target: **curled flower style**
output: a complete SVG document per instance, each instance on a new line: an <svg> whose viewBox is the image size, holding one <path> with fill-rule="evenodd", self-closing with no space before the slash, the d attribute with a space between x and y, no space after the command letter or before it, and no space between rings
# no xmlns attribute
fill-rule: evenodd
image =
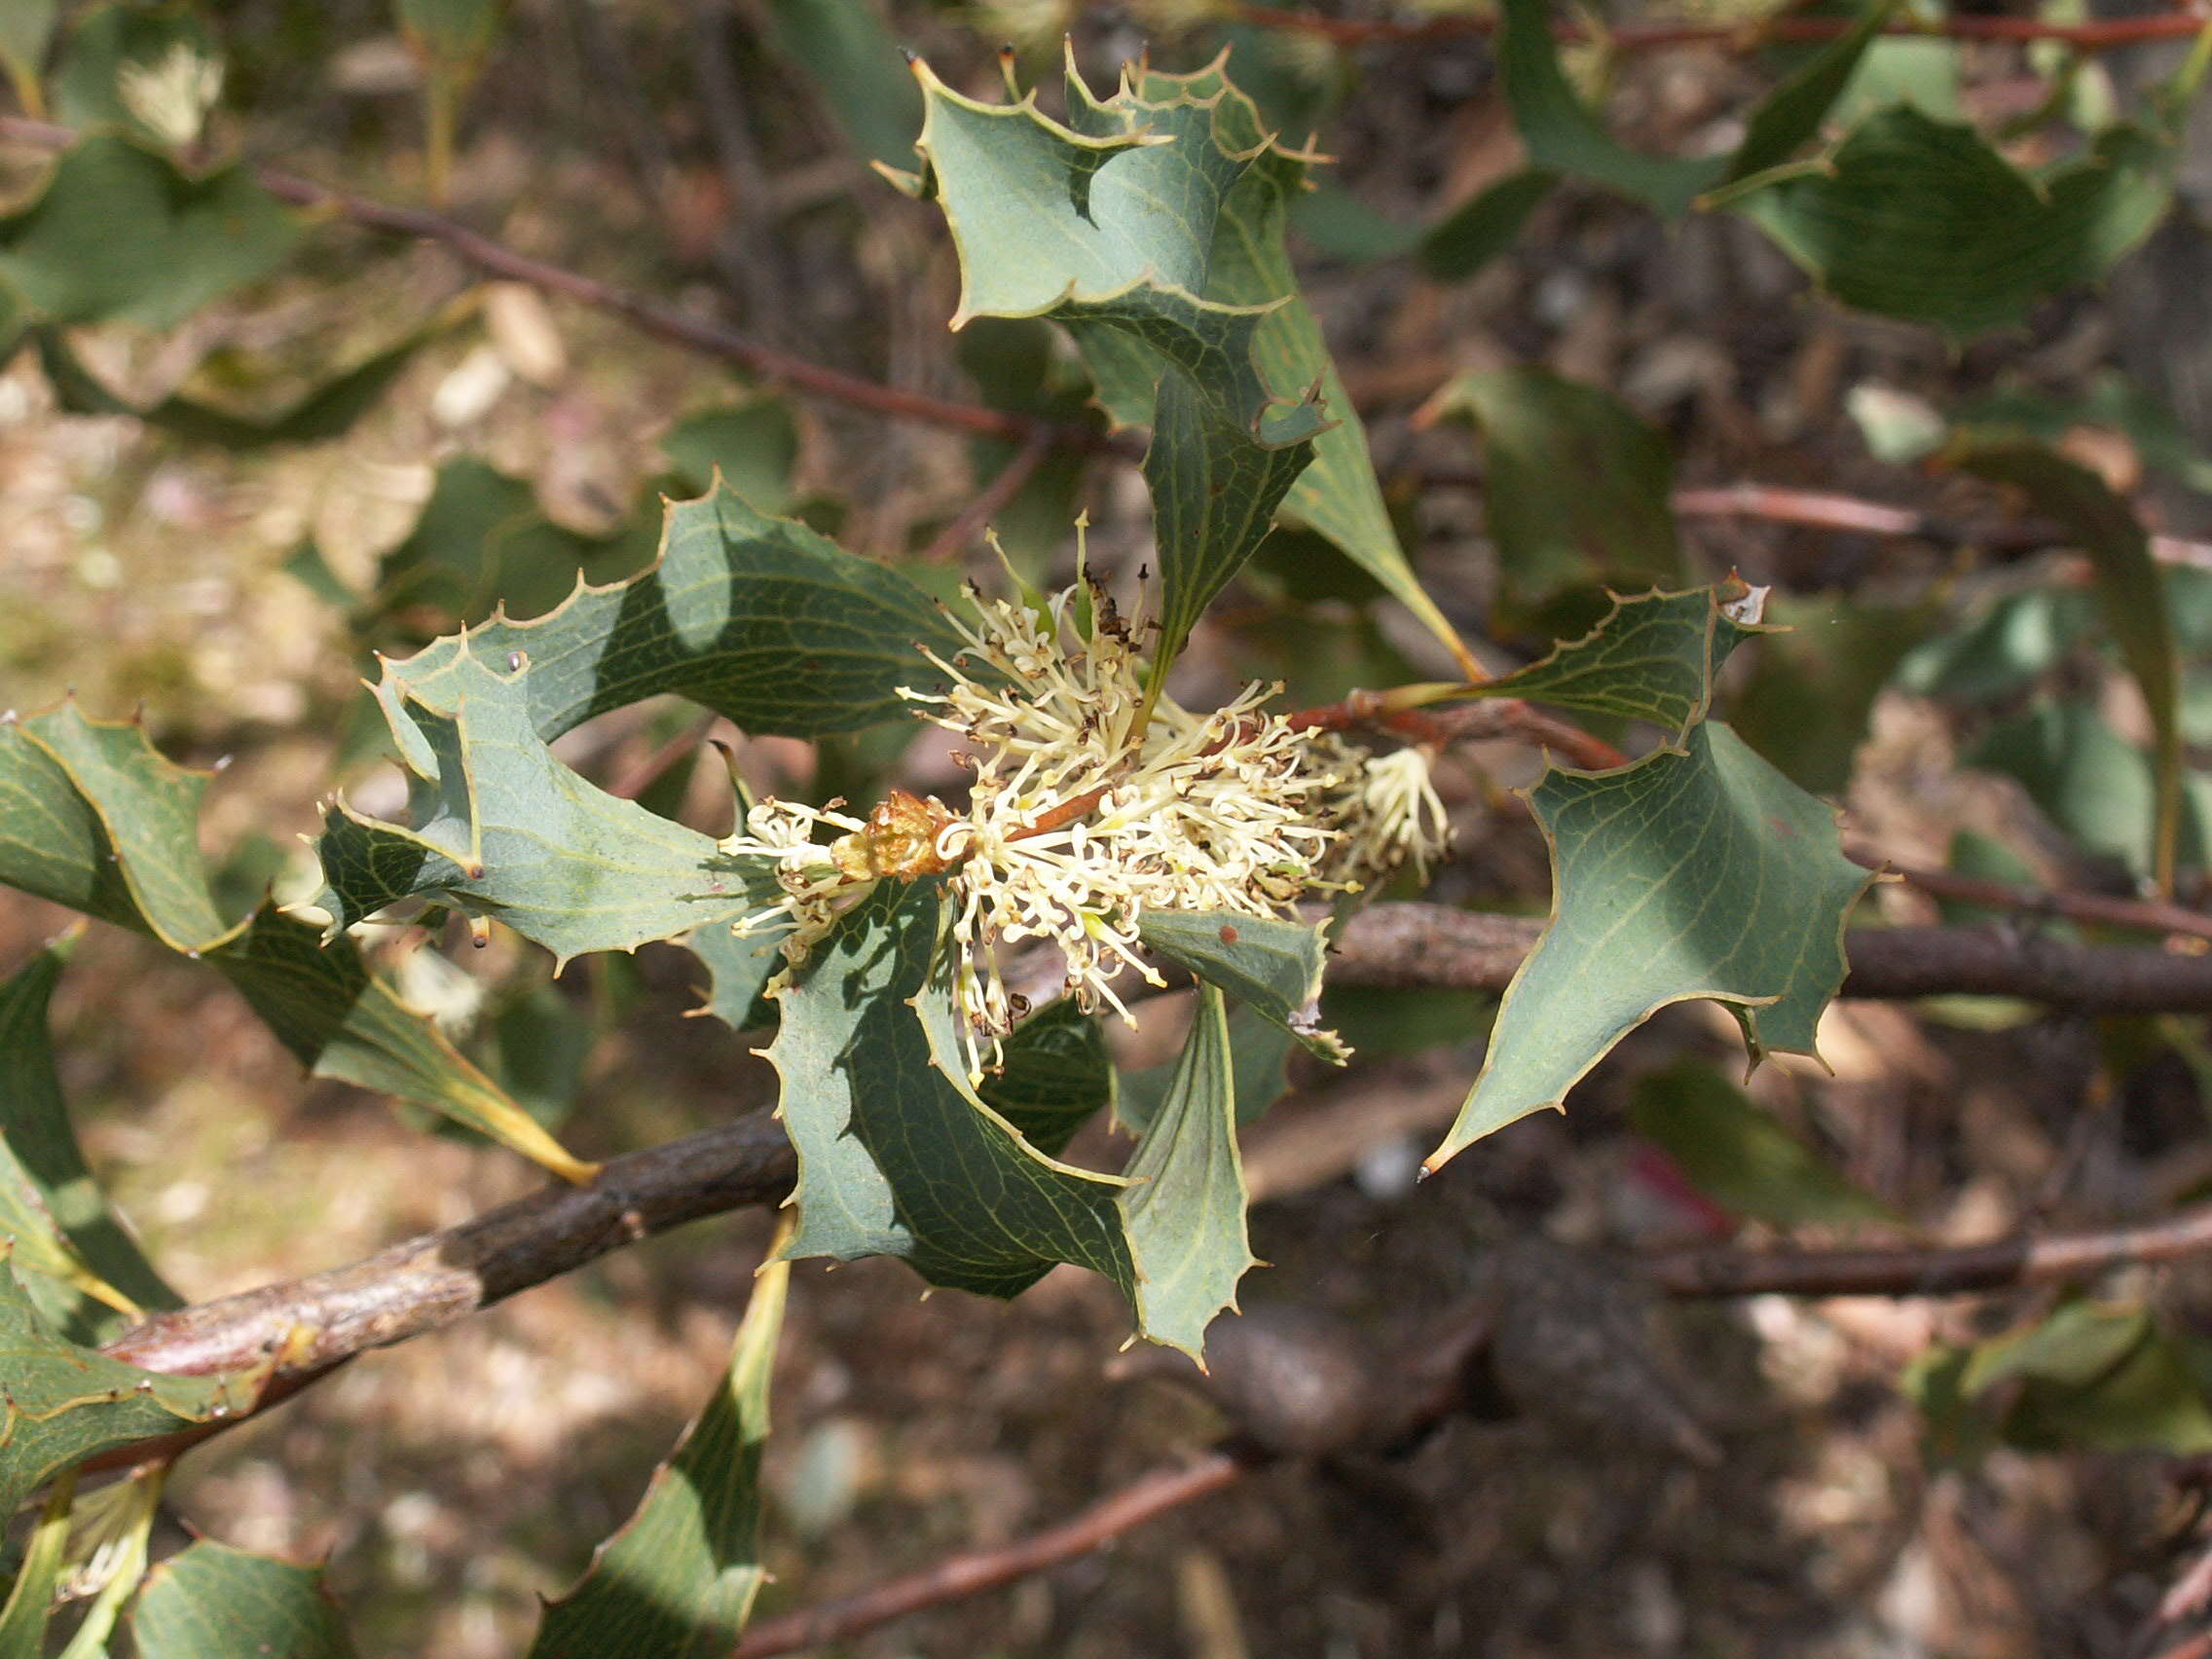
<svg viewBox="0 0 2212 1659"><path fill-rule="evenodd" d="M964 740L957 756L975 777L965 812L897 792L867 819L775 800L754 807L724 852L774 858L782 899L735 924L740 935L788 928L782 950L793 966L879 880L944 872L951 905L954 993L966 1023L972 1076L1028 1009L999 973L997 946L1035 940L1054 944L1066 962L1065 990L1088 1012L1106 1005L1134 1023L1115 983L1127 972L1156 986L1164 982L1139 950L1137 920L1148 909L1219 910L1258 917L1283 916L1301 898L1350 890L1411 859L1422 870L1443 845L1444 816L1418 750L1377 757L1335 734L1306 730L1262 707L1281 687L1253 684L1212 713L1192 713L1162 695L1148 703L1139 626L1121 617L1103 590L1079 585L1041 602L990 598L970 587L972 617L950 616L964 646L949 660L928 652L948 682L942 691L903 691L931 720ZM843 832L827 845L813 839L823 827Z"/></svg>

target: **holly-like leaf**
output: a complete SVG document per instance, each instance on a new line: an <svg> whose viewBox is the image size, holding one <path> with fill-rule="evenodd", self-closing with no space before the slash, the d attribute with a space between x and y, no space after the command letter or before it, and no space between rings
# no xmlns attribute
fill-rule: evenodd
<svg viewBox="0 0 2212 1659"><path fill-rule="evenodd" d="M767 981L784 964L781 934L759 934L739 939L728 925L712 924L696 930L679 941L708 969L709 986L702 1010L736 1031L773 1023L776 1017L774 1005L762 997Z"/></svg>
<svg viewBox="0 0 2212 1659"><path fill-rule="evenodd" d="M1289 1088L1285 1066L1298 1040L1289 1029L1265 1019L1241 1002L1231 1009L1228 1019L1233 1062L1235 1123L1241 1127L1259 1120ZM1173 1061L1119 1075L1113 1104L1116 1123L1124 1128L1141 1135L1152 1125L1168 1094L1179 1061Z"/></svg>
<svg viewBox="0 0 2212 1659"><path fill-rule="evenodd" d="M1326 927L1249 917L1227 911L1148 910L1139 915L1138 930L1143 942L1287 1031L1310 1051L1341 1064L1347 1052L1334 1035L1317 1027L1317 1007L1326 948Z"/></svg>
<svg viewBox="0 0 2212 1659"><path fill-rule="evenodd" d="M1418 585L1391 530L1362 436L1309 310L1298 297L1283 239L1286 201L1301 187L1309 158L1274 147L1250 101L1216 67L1186 77L1145 74L1102 101L1070 70L1067 127L1049 121L1031 99L993 107L964 98L922 70L927 114L920 146L961 256L963 292L955 326L973 316L1050 316L1071 328L1116 423L1155 426L1148 467L1160 518L1165 662L1195 617L1255 547L1278 508L1330 538L1458 649L1449 625Z"/></svg>
<svg viewBox="0 0 2212 1659"><path fill-rule="evenodd" d="M1115 1101L1117 1077L1097 1019L1082 1011L1071 999L1061 998L1028 1019L1003 1042L997 1063L977 1088L978 1096L1046 1156L1057 1156L1085 1124Z"/></svg>
<svg viewBox="0 0 2212 1659"><path fill-rule="evenodd" d="M1206 1329L1224 1309L1235 1307L1237 1282L1257 1261L1250 1253L1246 1226L1246 1196L1236 1137L1236 1093L1225 1001L1219 989L1202 984L1192 1030L1162 1098L1124 1174L1133 1183L1120 1200L1138 1272L1135 1294L1141 1327L1154 1340L1200 1357Z"/></svg>
<svg viewBox="0 0 2212 1659"><path fill-rule="evenodd" d="M123 320L155 329L170 328L211 301L271 272L288 256L299 234L299 222L238 165L195 177L127 137L95 134L81 140L60 159L40 197L22 209L0 219L0 275L33 313L58 324Z"/></svg>
<svg viewBox="0 0 2212 1659"><path fill-rule="evenodd" d="M1588 579L1593 574L1664 578L1677 574L1679 557L1671 506L1672 458L1664 438L1611 394L1531 366L1459 375L1435 394L1421 414L1424 423L1454 416L1466 418L1482 435L1485 458L1485 514L1503 568L1516 588L1537 595Z"/></svg>
<svg viewBox="0 0 2212 1659"><path fill-rule="evenodd" d="M135 1650L143 1659L237 1659L243 1655L272 1655L286 1659L352 1659L355 1649L324 1586L324 1567L290 1563L202 1538L151 1570L133 1610L130 1627Z"/></svg>
<svg viewBox="0 0 2212 1659"><path fill-rule="evenodd" d="M73 940L66 940L44 949L0 987L0 1235L15 1240L15 1267L39 1314L55 1329L75 1340L95 1343L114 1333L122 1317L179 1305L179 1300L151 1266L109 1208L80 1151L63 1103L47 1023L48 1004Z"/></svg>
<svg viewBox="0 0 2212 1659"><path fill-rule="evenodd" d="M517 653L496 668L465 646L446 656L440 673L387 681L400 699L382 698L401 756L411 771L410 829L364 817L341 803L330 809L317 848L326 884L314 901L343 928L401 900L423 895L500 921L566 960L583 952L632 948L757 909L780 897L767 860L723 855L713 839L595 788L555 757L532 725L531 662Z"/></svg>
<svg viewBox="0 0 2212 1659"><path fill-rule="evenodd" d="M1732 583L1670 594L1657 592L1614 601L1612 609L1585 639L1563 644L1539 662L1472 689L1471 695L1521 697L1579 712L1648 721L1676 737L1706 717L1718 672L1742 641L1766 631L1756 621L1761 591Z"/></svg>
<svg viewBox="0 0 2212 1659"><path fill-rule="evenodd" d="M590 1567L574 1587L548 1604L528 1659L592 1659L618 1654L627 1659L719 1659L734 1647L765 1575L759 1536L761 1453L769 1427L769 1388L788 1292L789 1262L776 1259L757 1272L725 1377L661 1467L629 1521L595 1552Z"/></svg>
<svg viewBox="0 0 2212 1659"><path fill-rule="evenodd" d="M2131 128L2115 127L2100 136L2089 156L2040 175L2023 174L1972 127L1937 120L1901 104L1870 115L1826 158L1747 180L1726 203L1758 225L1834 298L1860 309L1935 326L1958 341L2019 321L2033 303L2069 286L2099 278L2160 221L2170 199L2171 146Z"/></svg>
<svg viewBox="0 0 2212 1659"><path fill-rule="evenodd" d="M1737 1012L1754 1051L1813 1051L1816 1022L1845 975L1842 927L1870 874L1842 856L1832 809L1799 790L1716 721L1692 725L1679 746L1602 775L1552 769L1529 796L1552 848L1554 919L1505 993L1482 1071L1459 1116L1428 1165L1434 1169L1475 1140L1544 1106L1561 1106L1569 1088L1627 1033L1663 1006L1696 997L1719 1000Z"/></svg>
<svg viewBox="0 0 2212 1659"><path fill-rule="evenodd" d="M255 1391L250 1380L241 1376L179 1377L152 1374L57 1338L39 1318L5 1245L0 1244L0 1514L12 1515L27 1496L55 1475L90 1457L250 1408Z"/></svg>
<svg viewBox="0 0 2212 1659"><path fill-rule="evenodd" d="M92 721L67 702L55 710L0 722L0 885L11 886L152 938L223 973L299 1059L314 1073L399 1095L477 1128L570 1179L587 1178L593 1167L571 1157L369 970L350 940L318 947L315 929L266 906L234 923L225 920L212 898L198 842L199 807L210 775L173 765L158 754L136 724Z"/></svg>
<svg viewBox="0 0 2212 1659"><path fill-rule="evenodd" d="M1897 1214L1850 1181L1713 1067L1687 1059L1639 1080L1632 1109L1636 1129L1666 1151L1699 1192L1732 1214L1787 1227L1814 1224L1897 1223Z"/></svg>
<svg viewBox="0 0 2212 1659"><path fill-rule="evenodd" d="M1136 1276L1116 1202L1126 1183L1056 1162L1037 1150L965 1086L965 1056L948 989L931 972L939 947L942 903L937 882L886 882L851 911L820 945L792 987L782 992L779 1034L766 1053L784 1081L779 1112L798 1156L798 1231L786 1249L791 1257L893 1255L906 1260L930 1282L1007 1298L1019 1293L1056 1263L1073 1262L1103 1273L1132 1295Z"/></svg>
<svg viewBox="0 0 2212 1659"><path fill-rule="evenodd" d="M917 650L918 642L950 658L963 643L922 590L898 572L852 555L795 522L766 517L726 488L668 507L659 561L632 580L605 587L583 586L552 612L523 623L499 616L387 666L378 693L396 731L409 721L402 707L413 686L436 682L466 654L497 666L520 659L530 669L521 685L532 728L547 742L594 716L659 693L679 693L755 732L812 737L856 730L911 711L898 689L938 690L944 680ZM417 771L428 753L416 743L402 756Z"/></svg>
<svg viewBox="0 0 2212 1659"><path fill-rule="evenodd" d="M2172 892L2180 828L2185 759L2178 712L2180 685L2179 648L2162 572L2152 553L2149 536L2132 509L2092 471L2046 447L2001 434L1966 432L1954 441L1948 457L1966 470L2021 491L2039 510L2060 522L2090 559L2104 620L2144 698L2153 728L2158 798L2149 863L2162 891Z"/></svg>

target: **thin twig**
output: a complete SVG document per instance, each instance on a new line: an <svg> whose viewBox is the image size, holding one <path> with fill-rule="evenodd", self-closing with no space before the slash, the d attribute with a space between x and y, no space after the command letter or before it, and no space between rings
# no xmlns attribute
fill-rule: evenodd
<svg viewBox="0 0 2212 1659"><path fill-rule="evenodd" d="M921 558L928 564L951 563L990 525L1028 482L1054 448L1049 435L1038 431L1023 441L1016 453L980 492L935 536Z"/></svg>
<svg viewBox="0 0 2212 1659"><path fill-rule="evenodd" d="M2002 927L1934 927L1854 928L1845 939L1849 970L1841 995L1894 1001L1947 994L2007 995L2092 1014L2212 1012L2212 955L2186 955L2137 947L2077 945ZM1416 902L1372 903L1348 920L1338 941L1330 972L1337 983L1503 990L1543 931L1541 919L1462 910Z"/></svg>
<svg viewBox="0 0 2212 1659"><path fill-rule="evenodd" d="M1849 848L1846 855L1868 868L1886 870L1937 899L2032 914L2056 915L2093 924L2212 940L2212 916L2170 902L2134 900L2070 890L2039 888L1924 867L1900 866L1863 849Z"/></svg>
<svg viewBox="0 0 2212 1659"><path fill-rule="evenodd" d="M634 800L650 789L673 766L697 753L721 717L711 711L699 716L691 725L606 784L607 793L619 798Z"/></svg>
<svg viewBox="0 0 2212 1659"><path fill-rule="evenodd" d="M759 1114L609 1161L590 1186L556 1185L451 1230L420 1236L347 1267L147 1318L109 1345L109 1353L154 1371L197 1375L250 1368L280 1352L283 1372L307 1370L444 1327L511 1294L571 1271L615 1247L698 1218L785 1197L795 1169L783 1130ZM1893 998L1950 992L2015 995L2096 1012L2212 1012L2212 957L2174 956L2157 950L2078 946L1986 928L1857 929L1849 935L1846 996ZM1542 931L1538 921L1405 902L1373 904L1349 919L1330 968L1337 982L1501 989Z"/></svg>
<svg viewBox="0 0 2212 1659"><path fill-rule="evenodd" d="M882 385L759 344L721 323L666 306L631 291L527 255L437 213L384 203L260 165L253 169L261 185L280 201L377 231L436 242L481 272L524 283L624 319L647 335L728 361L798 392L891 416L1019 442L1040 434L1056 447L1113 453L1136 453L1111 437L1024 415L945 400ZM55 151L68 148L79 136L70 129L22 117L0 116L0 137Z"/></svg>
<svg viewBox="0 0 2212 1659"><path fill-rule="evenodd" d="M1638 1269L1667 1293L1682 1298L1768 1294L1921 1296L1982 1292L2075 1279L2124 1266L2162 1263L2212 1250L2212 1205L2198 1205L2152 1222L2098 1231L2032 1236L1964 1247L1795 1251L1781 1250L1697 1249L1642 1257Z"/></svg>
<svg viewBox="0 0 2212 1659"><path fill-rule="evenodd" d="M736 1648L733 1659L758 1659L845 1641L868 1630L925 1608L964 1599L1091 1553L1136 1526L1228 1487L1272 1458L1258 1451L1238 1448L1212 1451L1189 1465L1155 1470L1056 1526L1003 1546L946 1557L923 1569L848 1596L756 1624Z"/></svg>
<svg viewBox="0 0 2212 1659"><path fill-rule="evenodd" d="M1899 19L1885 27L1886 34L1926 38L1993 41L2056 41L2082 51L2101 51L2148 41L2193 38L2205 27L2205 19L2192 11L2180 11L2083 24L2055 24L2025 18L1954 16L1933 20ZM1604 30L1596 35L1576 23L1555 24L1554 35L1566 43L1596 42L1623 52L1714 44L1742 51L1773 43L1824 41L1840 37L1858 25L1854 18L1788 16L1737 25L1675 25ZM1224 0L1229 17L1258 26L1317 36L1346 47L1379 43L1418 43L1493 35L1500 25L1494 15L1454 15L1416 20L1340 18L1243 0Z"/></svg>

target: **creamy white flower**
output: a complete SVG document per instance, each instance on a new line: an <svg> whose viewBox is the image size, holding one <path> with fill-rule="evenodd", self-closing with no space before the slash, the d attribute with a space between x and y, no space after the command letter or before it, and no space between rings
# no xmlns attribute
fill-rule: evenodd
<svg viewBox="0 0 2212 1659"><path fill-rule="evenodd" d="M965 742L958 757L975 775L965 813L896 792L865 824L833 811L773 801L755 807L724 852L775 858L782 900L736 924L740 935L786 928L785 956L794 964L880 879L945 872L957 956L954 991L967 1026L972 1074L1027 1010L1000 976L998 946L1047 940L1065 958L1065 991L1088 1011L1106 1005L1134 1023L1116 983L1125 974L1163 984L1139 948L1138 920L1147 909L1220 910L1256 917L1283 916L1301 898L1348 889L1411 857L1423 867L1442 842L1443 816L1418 751L1377 759L1336 735L1301 729L1262 707L1280 687L1250 685L1223 708L1198 715L1160 695L1148 705L1139 627L1121 618L1102 590L1076 587L1037 604L969 593L973 618L947 612L964 647L949 659L927 653L948 682L943 690L902 692ZM823 825L845 832L830 846L813 840Z"/></svg>
<svg viewBox="0 0 2212 1659"><path fill-rule="evenodd" d="M180 148L198 141L207 114L220 97L225 68L219 59L201 56L189 43L177 41L151 65L125 63L118 72L117 92L126 109L168 144Z"/></svg>
<svg viewBox="0 0 2212 1659"><path fill-rule="evenodd" d="M1340 850L1330 873L1363 884L1386 875L1410 861L1419 878L1424 881L1432 865L1450 848L1450 819L1433 786L1429 752L1411 746L1382 756L1363 756L1339 804Z"/></svg>

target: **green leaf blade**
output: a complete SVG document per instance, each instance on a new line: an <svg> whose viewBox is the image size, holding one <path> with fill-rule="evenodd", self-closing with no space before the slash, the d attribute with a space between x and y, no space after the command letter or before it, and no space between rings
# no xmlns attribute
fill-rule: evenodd
<svg viewBox="0 0 2212 1659"><path fill-rule="evenodd" d="M1340 1042L1316 1025L1316 1010L1326 953L1326 925L1307 925L1224 911L1145 910L1138 918L1138 933L1146 946L1180 964L1207 984L1224 990L1267 1020L1286 1030L1310 1051L1341 1064L1346 1053Z"/></svg>
<svg viewBox="0 0 2212 1659"><path fill-rule="evenodd" d="M1439 1166L1475 1140L1546 1106L1559 1106L1573 1084L1626 1034L1664 1005L1701 997L1721 1001L1739 1012L1755 1051L1812 1052L1818 1016L1845 977L1842 933L1846 917L1871 876L1841 855L1833 810L1798 790L1721 725L1708 720L1690 728L1681 746L1606 774L1550 771L1530 796L1554 850L1554 920L1505 993L1482 1072L1429 1168Z"/></svg>
<svg viewBox="0 0 2212 1659"><path fill-rule="evenodd" d="M326 880L314 903L347 927L402 899L424 895L498 920L566 960L586 952L632 948L756 910L779 895L766 861L724 856L713 839L593 787L554 756L533 726L530 662L502 674L463 647L437 676L399 681L398 699L383 698L401 753L412 770L410 829L369 819L341 804L329 811L317 848Z"/></svg>
<svg viewBox="0 0 2212 1659"><path fill-rule="evenodd" d="M778 1038L765 1053L784 1080L780 1113L798 1154L798 1230L785 1254L848 1259L882 1253L906 1259L929 1282L1002 1297L1016 1295L1060 1261L1090 1268L1130 1291L1134 1275L1116 1202L1124 1182L1054 1162L1027 1143L966 1087L964 1060L948 990L931 979L942 906L937 884L884 882L839 923L780 1000Z"/></svg>
<svg viewBox="0 0 2212 1659"><path fill-rule="evenodd" d="M0 721L0 886L15 887L153 939L222 972L294 1054L314 1073L397 1094L482 1130L568 1179L585 1179L592 1168L568 1153L370 971L350 940L319 947L315 930L268 906L237 923L225 923L208 887L195 822L208 775L170 764L133 725L92 721L66 703L56 710Z"/></svg>
<svg viewBox="0 0 2212 1659"><path fill-rule="evenodd" d="M238 165L195 178L181 172L169 161L122 136L98 134L82 139L63 156L36 202L0 221L0 279L13 287L36 313L55 323L124 321L158 330L171 328L216 298L271 273L289 255L300 234L299 222Z"/></svg>
<svg viewBox="0 0 2212 1659"><path fill-rule="evenodd" d="M1532 166L1563 174L1588 178L1642 203L1669 219L1683 215L1697 198L1722 178L1729 165L1726 158L1680 160L1651 156L1631 149L1614 140L1566 79L1551 30L1546 0L1504 0L1497 48L1498 68L1514 119Z"/></svg>
<svg viewBox="0 0 2212 1659"><path fill-rule="evenodd" d="M2161 890L2172 893L2180 833L2185 758L2178 716L2181 672L2180 651L2163 574L2153 555L2149 535L2129 505L2089 469L2039 444L1971 430L1954 441L1949 457L1965 470L2021 491L2037 508L2063 524L2089 558L2105 621L2144 697L2154 730L2157 801L2149 864Z"/></svg>
<svg viewBox="0 0 2212 1659"><path fill-rule="evenodd" d="M1867 117L1818 167L1783 169L1731 195L1728 205L1756 224L1833 297L1851 307L1936 327L1956 341L2018 322L2038 299L2097 277L2147 237L2167 209L2170 192L2170 146L2132 129L2115 128L2080 162L2039 179L2018 171L1971 127L1937 121L1902 104Z"/></svg>
<svg viewBox="0 0 2212 1659"><path fill-rule="evenodd" d="M1738 645L1765 630L1750 617L1756 592L1733 585L1614 599L1612 611L1584 639L1564 644L1537 663L1474 688L1471 695L1526 698L1583 713L1648 721L1676 738L1708 714L1717 674Z"/></svg>
<svg viewBox="0 0 2212 1659"><path fill-rule="evenodd" d="M65 946L49 946L0 986L0 1235L15 1238L15 1268L42 1317L55 1330L90 1345L114 1334L123 1313L182 1305L113 1213L84 1160L65 1110L47 1023L48 1005L67 956Z"/></svg>
<svg viewBox="0 0 2212 1659"><path fill-rule="evenodd" d="M1120 1198L1136 1271L1136 1298L1141 1326L1155 1340L1202 1359L1205 1332L1219 1312L1235 1307L1236 1286L1247 1269L1260 1264L1250 1253L1246 1225L1246 1194L1236 1137L1236 1092L1225 1000L1218 987L1203 985L1190 1037L1165 1092L1124 1174L1133 1183Z"/></svg>
<svg viewBox="0 0 2212 1659"><path fill-rule="evenodd" d="M351 1659L356 1651L323 1584L323 1567L294 1564L202 1539L151 1570L131 1615L134 1649L145 1659L237 1659L243 1655L269 1655L283 1659Z"/></svg>
<svg viewBox="0 0 2212 1659"><path fill-rule="evenodd" d="M149 1373L63 1340L43 1325L8 1254L0 1247L0 1374L8 1382L0 1397L0 1513L11 1514L48 1479L94 1456L128 1447L249 1408L254 1394L249 1380L236 1376L186 1378Z"/></svg>
<svg viewBox="0 0 2212 1659"><path fill-rule="evenodd" d="M734 1647L766 1574L760 1540L760 1460L769 1426L769 1385L788 1295L789 1262L766 1263L757 1273L723 1380L662 1465L628 1522L596 1551L590 1567L574 1587L547 1605L528 1659L593 1659L617 1652L629 1659L719 1659Z"/></svg>
<svg viewBox="0 0 2212 1659"><path fill-rule="evenodd" d="M532 727L547 742L594 716L662 692L683 695L755 733L816 737L862 728L911 711L899 687L938 690L944 680L919 652L919 643L949 658L963 643L921 589L897 572L846 552L803 526L762 514L727 488L668 507L660 559L637 578L606 587L584 586L550 613L521 622L498 617L388 666L379 693L391 719L405 695L449 674L465 655L498 666L518 657L530 670L524 685Z"/></svg>

